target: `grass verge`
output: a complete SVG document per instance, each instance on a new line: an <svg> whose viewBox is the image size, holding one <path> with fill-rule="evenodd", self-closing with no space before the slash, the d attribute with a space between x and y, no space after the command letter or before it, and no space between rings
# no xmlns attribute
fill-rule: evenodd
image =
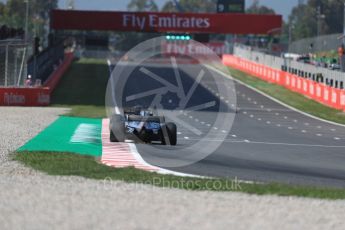
<svg viewBox="0 0 345 230"><path fill-rule="evenodd" d="M270 83L253 76L251 76L245 73L235 69L229 68L232 77L265 93L297 109L320 118L342 124L345 124L345 113L339 110L333 109L317 102L306 97L302 95L291 91L282 86Z"/></svg>
<svg viewBox="0 0 345 230"><path fill-rule="evenodd" d="M50 175L71 176L80 176L86 178L100 180L107 180L122 181L132 183L137 183L168 188L176 188L197 191L232 191L261 195L296 196L301 197L327 199L345 199L345 189L340 189L318 188L311 187L293 186L281 184L247 184L236 181L232 181L224 179L210 179L198 178L180 177L169 175L162 175L130 168L118 169L110 167L97 163L93 157L78 155L79 154L63 153L33 152L22 152L14 154L14 159L37 170L44 172Z"/></svg>
<svg viewBox="0 0 345 230"><path fill-rule="evenodd" d="M92 118L103 118L107 116L106 113L105 107L104 106L86 105L62 105L54 104L53 107L69 108L71 110L63 115L73 117Z"/></svg>
<svg viewBox="0 0 345 230"><path fill-rule="evenodd" d="M58 87L54 91L52 95L52 106L59 107L71 108L71 111L66 115L70 116L94 118L101 118L106 117L105 104L105 93L109 75L108 67L105 60L101 59L81 59L74 62L65 74L59 83Z"/></svg>

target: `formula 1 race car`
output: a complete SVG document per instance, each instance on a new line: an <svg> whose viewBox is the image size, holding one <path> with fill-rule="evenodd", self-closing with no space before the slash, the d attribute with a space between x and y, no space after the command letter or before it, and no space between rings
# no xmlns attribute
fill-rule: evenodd
<svg viewBox="0 0 345 230"><path fill-rule="evenodd" d="M111 117L109 126L110 132L110 142L123 142L127 139L140 141L146 143L159 142L163 145L173 145L173 146L177 144L177 129L176 124L169 122L165 122L165 116L154 116L153 112L148 110L144 110L135 107L135 108L124 109L124 115L115 114Z"/></svg>

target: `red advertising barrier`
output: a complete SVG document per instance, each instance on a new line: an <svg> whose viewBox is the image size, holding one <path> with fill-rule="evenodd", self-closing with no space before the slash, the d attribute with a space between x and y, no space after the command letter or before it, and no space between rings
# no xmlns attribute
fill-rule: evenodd
<svg viewBox="0 0 345 230"><path fill-rule="evenodd" d="M48 88L0 88L0 106L48 106L50 102L50 93Z"/></svg>
<svg viewBox="0 0 345 230"><path fill-rule="evenodd" d="M336 109L345 111L345 90L341 89L336 89L320 83L315 82L311 80L286 72L269 67L250 61L231 55L223 55L223 64L230 67L240 70L254 76L269 82L281 85L290 90L301 94L323 104Z"/></svg>
<svg viewBox="0 0 345 230"><path fill-rule="evenodd" d="M345 108L345 91L344 90L340 90L340 103L339 103L341 108Z"/></svg>
<svg viewBox="0 0 345 230"><path fill-rule="evenodd" d="M38 88L0 88L0 106L48 106L50 103L50 96L53 91L61 78L72 62L73 60L73 54L66 54L64 61L54 73L50 77L47 81L44 87Z"/></svg>
<svg viewBox="0 0 345 230"><path fill-rule="evenodd" d="M51 29L60 30L92 30L115 31L159 32L157 33L172 32L197 33L238 34L267 34L282 27L282 15L276 15L241 14L191 13L175 13L147 12L91 11L61 10L53 10L51 13Z"/></svg>

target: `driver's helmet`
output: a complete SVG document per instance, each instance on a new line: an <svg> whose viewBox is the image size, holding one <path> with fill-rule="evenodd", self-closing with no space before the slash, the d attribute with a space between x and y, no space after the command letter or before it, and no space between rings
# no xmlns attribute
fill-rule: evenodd
<svg viewBox="0 0 345 230"><path fill-rule="evenodd" d="M153 113L150 111L149 111L145 110L147 111L143 110L141 112L140 110L140 115L143 116L153 116Z"/></svg>
<svg viewBox="0 0 345 230"><path fill-rule="evenodd" d="M134 106L133 111L134 114L137 115L141 115L142 110L142 106L136 105L138 106Z"/></svg>

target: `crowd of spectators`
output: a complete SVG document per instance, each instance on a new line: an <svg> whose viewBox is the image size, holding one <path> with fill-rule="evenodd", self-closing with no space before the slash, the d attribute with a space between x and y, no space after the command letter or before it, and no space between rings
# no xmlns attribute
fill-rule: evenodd
<svg viewBox="0 0 345 230"><path fill-rule="evenodd" d="M326 68L334 70L341 70L340 65L340 63L338 59L333 57L328 57L325 55L319 56L315 54L304 54L306 55L302 55L296 59L298 62L302 62L308 64L314 65L314 66Z"/></svg>
<svg viewBox="0 0 345 230"><path fill-rule="evenodd" d="M345 64L344 60L345 56L345 50L344 45L341 45L338 50L338 55L335 55L336 51L325 52L314 54L316 53L312 53L299 55L294 56L296 61L301 62L319 67L331 69L332 70L345 71L342 67L343 63Z"/></svg>

